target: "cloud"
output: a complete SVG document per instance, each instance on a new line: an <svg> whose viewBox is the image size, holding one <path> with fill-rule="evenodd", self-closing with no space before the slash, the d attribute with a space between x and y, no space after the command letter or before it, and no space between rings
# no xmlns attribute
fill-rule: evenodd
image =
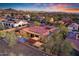
<svg viewBox="0 0 79 59"><path fill-rule="evenodd" d="M49 7L45 8L49 11L54 11L67 12L79 12L79 4L75 4L65 3L58 3L60 4L55 4L51 5L53 4L49 5Z"/></svg>

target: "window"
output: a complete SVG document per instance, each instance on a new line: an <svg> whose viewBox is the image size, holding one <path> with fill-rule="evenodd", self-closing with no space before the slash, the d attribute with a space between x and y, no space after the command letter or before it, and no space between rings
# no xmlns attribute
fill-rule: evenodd
<svg viewBox="0 0 79 59"><path fill-rule="evenodd" d="M18 26L21 27L21 25Z"/></svg>
<svg viewBox="0 0 79 59"><path fill-rule="evenodd" d="M40 37L37 35L35 35L35 37Z"/></svg>
<svg viewBox="0 0 79 59"><path fill-rule="evenodd" d="M31 37L34 37L34 34L31 34Z"/></svg>
<svg viewBox="0 0 79 59"><path fill-rule="evenodd" d="M9 26L11 25L9 24L8 24Z"/></svg>
<svg viewBox="0 0 79 59"><path fill-rule="evenodd" d="M79 39L79 34L78 37Z"/></svg>
<svg viewBox="0 0 79 59"><path fill-rule="evenodd" d="M76 39L78 39L79 41L79 33L77 34L76 35Z"/></svg>
<svg viewBox="0 0 79 59"><path fill-rule="evenodd" d="M25 24L21 25L24 26L25 26Z"/></svg>

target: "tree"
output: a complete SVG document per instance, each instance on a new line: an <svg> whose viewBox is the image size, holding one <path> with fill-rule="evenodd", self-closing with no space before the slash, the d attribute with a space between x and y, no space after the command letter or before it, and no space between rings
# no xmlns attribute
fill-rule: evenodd
<svg viewBox="0 0 79 59"><path fill-rule="evenodd" d="M5 38L7 41L9 46L11 47L15 45L16 43L17 36L16 35L14 31L9 32L1 31L0 32L0 38Z"/></svg>
<svg viewBox="0 0 79 59"><path fill-rule="evenodd" d="M6 29L5 28L5 26L4 25L0 23L0 30Z"/></svg>
<svg viewBox="0 0 79 59"><path fill-rule="evenodd" d="M41 23L37 21L36 21L34 23L36 26L40 26Z"/></svg>
<svg viewBox="0 0 79 59"><path fill-rule="evenodd" d="M2 31L0 31L0 38L3 37L7 36L6 35L6 33Z"/></svg>
<svg viewBox="0 0 79 59"><path fill-rule="evenodd" d="M62 27L60 27L61 25L59 26L59 30L51 34L46 40L49 40L44 44L43 48L44 46L44 51L47 52L49 51L50 54L55 55L71 55L71 53L73 50L71 45L66 39L66 31L67 33L66 27L62 25Z"/></svg>
<svg viewBox="0 0 79 59"><path fill-rule="evenodd" d="M11 47L15 45L16 43L16 39L17 39L16 35L14 31L10 31L12 32L6 32L6 36L5 36L9 43L10 48Z"/></svg>

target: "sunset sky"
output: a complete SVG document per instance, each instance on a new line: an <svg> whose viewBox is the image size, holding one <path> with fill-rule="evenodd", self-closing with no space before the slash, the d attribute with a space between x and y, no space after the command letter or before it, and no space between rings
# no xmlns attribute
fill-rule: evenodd
<svg viewBox="0 0 79 59"><path fill-rule="evenodd" d="M55 12L53 11L58 12L67 12L78 13L79 11L79 4L77 3L0 3L0 7L1 9L4 8L12 8L21 10L25 10L36 11L42 11Z"/></svg>

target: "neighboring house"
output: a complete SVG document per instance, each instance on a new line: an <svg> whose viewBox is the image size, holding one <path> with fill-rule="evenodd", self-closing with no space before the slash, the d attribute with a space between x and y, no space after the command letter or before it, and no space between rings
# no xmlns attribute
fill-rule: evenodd
<svg viewBox="0 0 79 59"><path fill-rule="evenodd" d="M54 19L53 16L50 20L50 23L54 23Z"/></svg>
<svg viewBox="0 0 79 59"><path fill-rule="evenodd" d="M70 39L79 39L77 37L79 33L79 32L75 31L70 31L72 32L68 32L67 38Z"/></svg>
<svg viewBox="0 0 79 59"><path fill-rule="evenodd" d="M26 21L22 21L21 19L21 21L14 23L13 26L16 27L26 25L29 23Z"/></svg>
<svg viewBox="0 0 79 59"><path fill-rule="evenodd" d="M51 27L41 26L33 26L31 27L27 27L20 30L20 34L24 34L22 35L26 34L27 36L27 37L31 38L32 37L39 37L39 38L47 36L51 33L49 32L53 32L57 29L55 27Z"/></svg>
<svg viewBox="0 0 79 59"><path fill-rule="evenodd" d="M72 47L78 51L79 51L79 32L75 31L71 31L73 32L69 32L67 36L67 40L70 42L71 42L72 45L73 43Z"/></svg>
<svg viewBox="0 0 79 59"><path fill-rule="evenodd" d="M15 18L17 19L21 19L23 17L20 15L16 15Z"/></svg>
<svg viewBox="0 0 79 59"><path fill-rule="evenodd" d="M5 18L0 17L0 22L6 20Z"/></svg>
<svg viewBox="0 0 79 59"><path fill-rule="evenodd" d="M29 14L28 15L27 13L26 17L29 22L31 17Z"/></svg>
<svg viewBox="0 0 79 59"><path fill-rule="evenodd" d="M45 17L43 16L36 16L36 20L40 21L42 23L46 23Z"/></svg>
<svg viewBox="0 0 79 59"><path fill-rule="evenodd" d="M68 25L72 23L72 19L68 17L63 17L61 20L62 23L63 21L65 25Z"/></svg>
<svg viewBox="0 0 79 59"><path fill-rule="evenodd" d="M1 24L8 28L13 27L13 23L11 22L5 21L0 22L3 23Z"/></svg>
<svg viewBox="0 0 79 59"><path fill-rule="evenodd" d="M26 25L29 23L26 21L20 20L22 21L4 21L0 23L5 24L3 25L9 28L17 27L21 26Z"/></svg>
<svg viewBox="0 0 79 59"><path fill-rule="evenodd" d="M69 25L68 28L69 31L78 30L79 28L79 24L75 23L73 23Z"/></svg>

